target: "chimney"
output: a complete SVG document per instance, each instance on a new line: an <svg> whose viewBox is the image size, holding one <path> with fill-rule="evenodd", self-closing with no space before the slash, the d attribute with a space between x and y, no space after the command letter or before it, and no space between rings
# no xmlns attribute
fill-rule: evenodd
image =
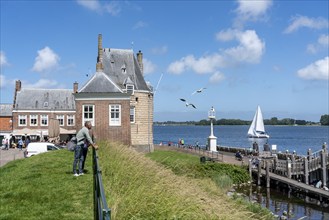
<svg viewBox="0 0 329 220"><path fill-rule="evenodd" d="M78 84L79 83L75 82L73 84L73 93L78 93Z"/></svg>
<svg viewBox="0 0 329 220"><path fill-rule="evenodd" d="M140 49L139 52L137 54L137 60L141 71L142 75L144 74L143 71L143 54Z"/></svg>
<svg viewBox="0 0 329 220"><path fill-rule="evenodd" d="M17 79L15 87L15 91L20 91L21 89L21 82L22 81L18 80Z"/></svg>
<svg viewBox="0 0 329 220"><path fill-rule="evenodd" d="M13 101L13 108L17 107L16 106L16 102L17 92L20 91L21 91L21 81L19 80L17 80L15 86L14 96Z"/></svg>
<svg viewBox="0 0 329 220"><path fill-rule="evenodd" d="M96 67L96 72L98 72L103 71L103 67L102 63L103 55L102 40L102 34L99 34L98 37L98 53Z"/></svg>

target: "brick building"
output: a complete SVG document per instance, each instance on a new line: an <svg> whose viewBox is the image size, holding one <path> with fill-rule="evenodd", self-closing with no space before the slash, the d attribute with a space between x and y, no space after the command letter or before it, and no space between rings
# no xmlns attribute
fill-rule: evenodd
<svg viewBox="0 0 329 220"><path fill-rule="evenodd" d="M48 136L49 123L51 119L58 119L60 127L61 139L65 139L70 135L76 133L75 118L75 102L73 94L75 89L40 89L22 88L22 84L20 80L16 81L14 100L12 114L12 118L13 134L19 138L21 136L29 136L33 139L37 139L37 137L44 137Z"/></svg>
<svg viewBox="0 0 329 220"><path fill-rule="evenodd" d="M20 136L26 135L33 136L48 135L49 120L54 119L59 120L60 127L61 139L75 133L83 126L85 121L91 121L93 125L93 133L97 140L108 140L122 143L126 145L132 146L141 151L153 151L153 90L151 86L146 83L143 74L143 55L140 50L135 58L133 50L102 48L102 35L98 35L98 53L96 67L96 71L88 81L79 89L76 81L73 85L73 90L67 89L27 89L22 88L21 80L16 82L14 100L12 114L12 123L13 135Z"/></svg>
<svg viewBox="0 0 329 220"><path fill-rule="evenodd" d="M153 151L153 94L152 87L145 82L143 75L142 53L139 51L136 58L132 50L105 48L102 47L102 35L98 35L98 53L95 73L90 79L78 92L74 94L76 103L76 116L77 130L81 128L85 121L92 121L95 137L100 140L109 140L123 143L127 145L131 145L143 151Z"/></svg>

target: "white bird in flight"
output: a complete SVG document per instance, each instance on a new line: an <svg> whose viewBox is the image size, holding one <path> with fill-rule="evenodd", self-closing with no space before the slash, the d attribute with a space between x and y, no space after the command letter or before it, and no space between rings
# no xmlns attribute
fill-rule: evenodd
<svg viewBox="0 0 329 220"><path fill-rule="evenodd" d="M189 105L196 109L195 105L187 102L187 100L181 98L180 100L184 102L185 102L186 107L190 106Z"/></svg>
<svg viewBox="0 0 329 220"><path fill-rule="evenodd" d="M192 95L194 95L196 93L200 93L205 89L207 88L204 87L202 88L201 88L193 92Z"/></svg>

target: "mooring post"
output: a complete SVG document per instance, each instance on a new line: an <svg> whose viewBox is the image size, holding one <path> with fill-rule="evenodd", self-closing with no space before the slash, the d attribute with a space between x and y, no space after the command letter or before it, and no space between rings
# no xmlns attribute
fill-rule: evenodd
<svg viewBox="0 0 329 220"><path fill-rule="evenodd" d="M328 154L326 142L325 141L322 147L323 148L321 152L321 161L322 177L322 181L323 187L327 185L326 182L327 184L327 171L326 166L327 162L326 159L327 159L326 155Z"/></svg>
<svg viewBox="0 0 329 220"><path fill-rule="evenodd" d="M269 188L270 188L270 177L269 168L269 164L270 164L268 160L266 160L266 187Z"/></svg>
<svg viewBox="0 0 329 220"><path fill-rule="evenodd" d="M287 159L287 176L290 180L291 176L291 161L289 157Z"/></svg>
<svg viewBox="0 0 329 220"><path fill-rule="evenodd" d="M309 184L309 165L307 157L305 157L304 160L304 172L305 180L305 184Z"/></svg>
<svg viewBox="0 0 329 220"><path fill-rule="evenodd" d="M258 164L258 172L257 185L260 186L261 184L261 170L262 168L261 161L262 163L261 159L258 158L259 163Z"/></svg>
<svg viewBox="0 0 329 220"><path fill-rule="evenodd" d="M249 159L249 173L251 180L252 178L252 159Z"/></svg>

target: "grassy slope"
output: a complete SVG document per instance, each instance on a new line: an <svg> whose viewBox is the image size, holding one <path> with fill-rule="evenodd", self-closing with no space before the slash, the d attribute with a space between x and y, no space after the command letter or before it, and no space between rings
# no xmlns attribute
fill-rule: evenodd
<svg viewBox="0 0 329 220"><path fill-rule="evenodd" d="M210 179L194 179L184 176L178 176L168 169L124 146L102 143L99 152L100 160L103 176L103 181L109 206L112 210L112 219L249 219L260 219L261 217L247 210L247 207L227 198ZM0 168L0 219L93 219L92 181L90 153L86 164L89 174L78 177L73 177L71 170L73 159L72 152L64 150L35 156L28 159L13 161Z"/></svg>
<svg viewBox="0 0 329 220"><path fill-rule="evenodd" d="M0 219L93 219L93 211L92 174L79 177L74 177L72 174L73 153L65 150L37 155L27 159L13 161L0 168ZM85 165L91 174L91 169L90 160Z"/></svg>

